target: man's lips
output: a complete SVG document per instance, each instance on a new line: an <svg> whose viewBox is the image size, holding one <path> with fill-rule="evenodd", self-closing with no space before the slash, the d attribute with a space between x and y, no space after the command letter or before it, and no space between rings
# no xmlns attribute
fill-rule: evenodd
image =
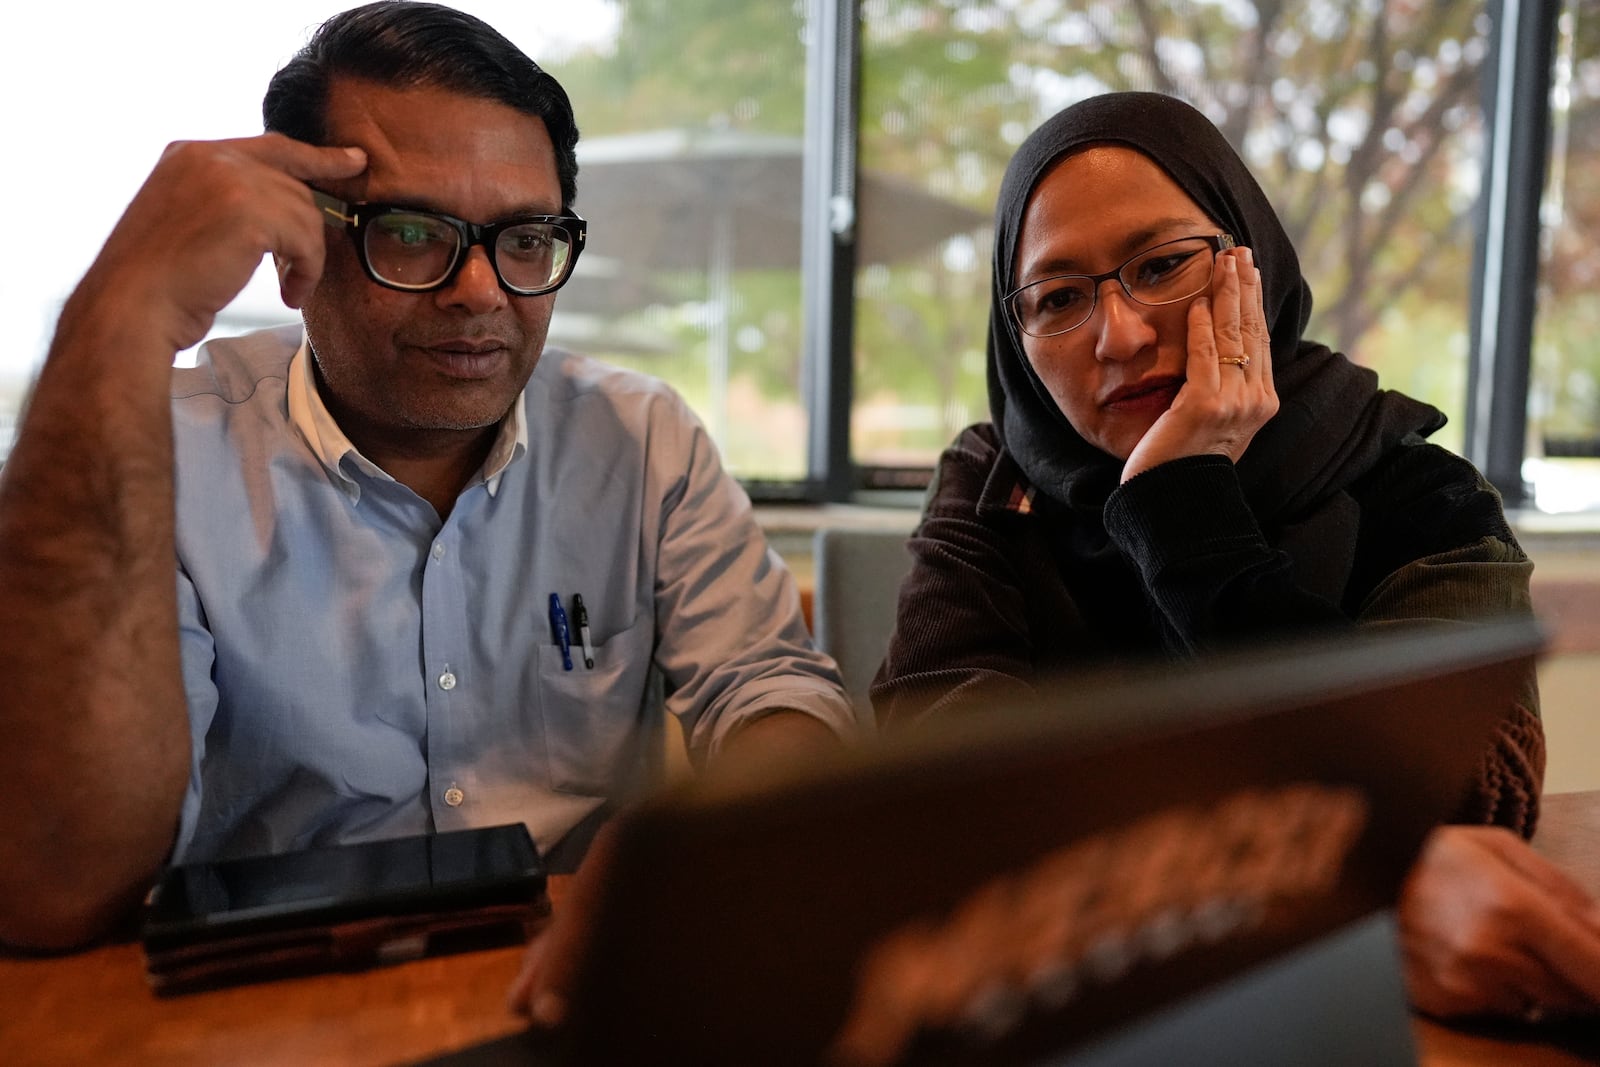
<svg viewBox="0 0 1600 1067"><path fill-rule="evenodd" d="M418 346L432 352L465 355L484 355L508 347L507 342L497 338L485 338L469 339L462 338L423 343Z"/></svg>
<svg viewBox="0 0 1600 1067"><path fill-rule="evenodd" d="M1102 407L1139 407L1159 403L1163 408L1169 405L1185 381L1180 375L1160 375L1150 377L1128 385L1118 387L1105 396L1100 402Z"/></svg>
<svg viewBox="0 0 1600 1067"><path fill-rule="evenodd" d="M490 377L502 369L507 363L509 346L501 339L451 339L420 344L416 347L425 354L433 365L448 376L463 379L478 379Z"/></svg>

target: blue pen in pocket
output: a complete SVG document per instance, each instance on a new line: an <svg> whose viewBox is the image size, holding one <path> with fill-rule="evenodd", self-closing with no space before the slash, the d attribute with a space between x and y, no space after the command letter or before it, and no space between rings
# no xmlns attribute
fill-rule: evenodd
<svg viewBox="0 0 1600 1067"><path fill-rule="evenodd" d="M560 648L564 670L571 671L574 665L571 655L571 634L566 614L558 594L552 593L549 598L549 612L551 625Z"/></svg>

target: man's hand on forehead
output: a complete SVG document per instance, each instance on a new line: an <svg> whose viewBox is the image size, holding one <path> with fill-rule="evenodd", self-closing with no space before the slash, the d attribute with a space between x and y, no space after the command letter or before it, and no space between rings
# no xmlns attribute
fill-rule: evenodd
<svg viewBox="0 0 1600 1067"><path fill-rule="evenodd" d="M298 308L310 295L322 271L325 245L321 213L315 208L308 185L343 180L361 173L367 165L365 152L356 148L312 146L275 133L235 140L178 142L169 146L117 224L85 280L93 279L94 291L128 300L177 351L199 342L209 330L217 313L241 291L267 253L275 258L284 302Z"/></svg>

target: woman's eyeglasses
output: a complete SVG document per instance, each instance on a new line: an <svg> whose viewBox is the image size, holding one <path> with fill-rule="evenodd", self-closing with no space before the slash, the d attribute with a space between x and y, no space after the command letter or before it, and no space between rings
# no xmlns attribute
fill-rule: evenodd
<svg viewBox="0 0 1600 1067"><path fill-rule="evenodd" d="M1005 303L1022 332L1035 337L1050 337L1071 331L1089 320L1097 305L1099 288L1103 282L1115 279L1133 301L1150 306L1169 304L1196 296L1210 285L1216 253L1235 246L1234 238L1227 234L1178 238L1139 252L1114 270L1096 275L1061 275L1042 279L1016 289L1005 298Z"/></svg>

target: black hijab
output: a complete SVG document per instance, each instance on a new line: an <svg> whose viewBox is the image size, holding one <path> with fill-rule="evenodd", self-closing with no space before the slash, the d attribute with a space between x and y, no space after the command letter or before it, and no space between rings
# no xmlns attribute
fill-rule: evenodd
<svg viewBox="0 0 1600 1067"><path fill-rule="evenodd" d="M1260 186L1217 128L1197 110L1174 98L1146 92L1121 92L1095 97L1064 109L1041 126L1021 145L1007 169L997 204L987 371L991 414L1004 443L1031 482L1046 495L1076 511L1098 510L1119 480L1122 463L1084 441L1061 412L1025 358L1018 330L1004 308L1004 296L1015 288L1015 262L1020 226L1030 195L1047 171L1065 155L1093 143L1115 143L1135 149L1158 164L1207 215L1252 251L1260 273L1280 412L1258 433L1236 467L1248 501L1262 525L1291 523L1371 468L1382 455L1409 433L1430 434L1446 421L1437 409L1400 394L1377 389L1377 374L1302 336L1313 300L1288 237Z"/></svg>

